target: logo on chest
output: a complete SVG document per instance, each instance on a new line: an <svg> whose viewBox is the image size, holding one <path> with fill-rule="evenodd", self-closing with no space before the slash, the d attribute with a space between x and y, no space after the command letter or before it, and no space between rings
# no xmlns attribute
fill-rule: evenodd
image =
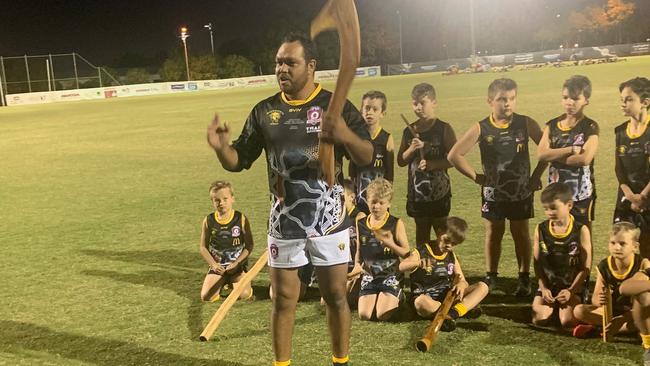
<svg viewBox="0 0 650 366"><path fill-rule="evenodd" d="M317 133L321 131L321 125L323 112L322 108L318 106L315 106L308 109L307 113L306 132L309 133Z"/></svg>
<svg viewBox="0 0 650 366"><path fill-rule="evenodd" d="M269 119L270 119L270 125L278 125L279 122L281 118L284 114L282 111L278 110L272 110L266 113L266 114Z"/></svg>

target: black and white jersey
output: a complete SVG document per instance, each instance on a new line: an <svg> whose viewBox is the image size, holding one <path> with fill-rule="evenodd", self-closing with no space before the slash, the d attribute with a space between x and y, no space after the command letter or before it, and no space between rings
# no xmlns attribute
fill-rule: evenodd
<svg viewBox="0 0 650 366"><path fill-rule="evenodd" d="M558 161L553 161L550 163L548 180L549 184L556 182L562 182L568 185L572 188L574 202L583 200L595 197L594 160L587 166L570 166ZM547 122L549 133L550 147L554 149L575 146L582 147L591 136L598 136L599 132L599 128L597 123L586 116L579 120L576 125L571 128L566 129L561 126L560 121L566 118L566 115L562 115Z"/></svg>
<svg viewBox="0 0 650 366"><path fill-rule="evenodd" d="M371 228L369 222L370 216L365 217L357 220L357 233L360 244L359 252L360 256L359 260L362 265L365 272L376 278L394 275L401 275L398 269L399 263L399 256L389 248L382 245L380 240L375 237L373 230L379 229L391 232L394 238L396 237L396 230L398 219L397 217L387 214L386 218L382 224L376 228Z"/></svg>
<svg viewBox="0 0 650 366"><path fill-rule="evenodd" d="M581 238L581 232L583 224L575 220L571 215L567 230L563 233L558 233L553 230L550 220L546 220L539 224L537 228L539 239L539 260L541 267L549 281L549 287L560 290L571 287L576 277L584 268L580 261L580 257L582 253Z"/></svg>
<svg viewBox="0 0 650 366"><path fill-rule="evenodd" d="M420 262L420 266L415 269L410 275L412 293L415 295L420 295L428 292L441 293L453 286L453 281L456 262L456 257L452 250L439 256L435 255L432 250L429 243L425 243L419 250Z"/></svg>
<svg viewBox="0 0 650 366"><path fill-rule="evenodd" d="M640 269L643 258L638 254L634 254L634 259L631 261L629 266L623 274L616 274L613 269L612 265L613 257L609 256L602 260L597 267L599 273L604 281L605 285L610 286L612 297L612 302L615 309L629 309L631 306L631 302L629 297L620 294L620 284L635 275Z"/></svg>
<svg viewBox="0 0 650 366"><path fill-rule="evenodd" d="M238 166L236 170L248 169L264 149L266 153L269 187L272 197L268 230L269 236L280 239L294 239L328 235L347 229L350 225L342 200L342 157L347 153L342 145L335 145L335 158L336 184L329 188L320 169L318 157L319 138L322 118L330 102L331 92L324 90L318 84L316 90L305 100L290 101L280 92L260 102L254 107L244 125L241 135L232 145L238 152ZM343 118L350 129L362 139L370 140L364 121L359 111L347 100L342 113Z"/></svg>
<svg viewBox="0 0 650 366"><path fill-rule="evenodd" d="M637 135L632 134L629 129L629 121L620 125L615 128L616 144L616 156L617 162L623 174L621 184L627 184L634 193L640 193L650 180L650 129L647 128L650 119L647 120L642 132ZM619 185L617 205L621 206L621 200L623 193Z"/></svg>
<svg viewBox="0 0 650 366"><path fill-rule="evenodd" d="M238 258L246 245L244 231L245 217L240 211L232 211L232 216L222 221L218 221L216 212L209 214L206 219L209 235L207 248L211 255L216 258L220 258L220 264L230 264Z"/></svg>
<svg viewBox="0 0 650 366"><path fill-rule="evenodd" d="M506 126L497 126L491 115L479 122L480 133L479 144L485 181L482 194L485 201L500 202L512 202L521 201L528 198L532 193L529 187L530 172L528 124L529 117L515 113L510 123Z"/></svg>
<svg viewBox="0 0 650 366"><path fill-rule="evenodd" d="M390 133L381 128L375 136L371 137L374 152L372 161L369 165L362 167L357 167L353 162L349 162L356 173L355 181L357 194L356 196L357 204L364 212L368 213L368 206L366 190L368 185L375 179L385 177L388 168L387 164L393 164L393 160L388 158L387 145Z"/></svg>
<svg viewBox="0 0 650 366"><path fill-rule="evenodd" d="M415 158L408 164L408 177L407 200L411 202L430 202L439 200L451 195L450 179L447 170L425 171L418 169L421 154L417 150ZM425 160L432 160L447 159L448 152L445 146L444 138L445 130L451 128L447 122L437 119L431 127L425 131L418 131L419 139L423 142L424 146L422 149ZM410 142L414 137L410 129L405 127L402 139ZM415 129L415 123L410 125Z"/></svg>

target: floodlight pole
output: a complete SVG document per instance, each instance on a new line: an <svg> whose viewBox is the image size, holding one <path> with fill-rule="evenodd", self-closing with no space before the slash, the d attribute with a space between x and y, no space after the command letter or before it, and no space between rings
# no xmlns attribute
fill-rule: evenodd
<svg viewBox="0 0 650 366"><path fill-rule="evenodd" d="M399 39L400 59L400 64L403 64L403 56L402 37L402 20L401 15L399 10L397 10L398 19L399 23Z"/></svg>
<svg viewBox="0 0 650 366"><path fill-rule="evenodd" d="M469 6L470 14L469 12L470 18L470 23L471 45L471 53L472 63L476 55L475 35L474 30L474 0L469 0L470 2Z"/></svg>
<svg viewBox="0 0 650 366"><path fill-rule="evenodd" d="M213 33L212 28L212 24L211 22L205 25L204 24L204 28L208 29L210 34L211 49L213 57L214 57L215 52L214 51Z"/></svg>
<svg viewBox="0 0 650 366"><path fill-rule="evenodd" d="M186 27L182 27L181 30L181 35L180 37L183 43L184 48L184 52L186 67L187 81L190 81L190 73L189 68L188 53L187 48L186 39L190 36Z"/></svg>

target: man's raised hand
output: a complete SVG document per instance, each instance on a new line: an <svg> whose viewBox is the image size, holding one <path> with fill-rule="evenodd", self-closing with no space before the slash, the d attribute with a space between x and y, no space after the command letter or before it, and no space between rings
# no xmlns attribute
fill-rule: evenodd
<svg viewBox="0 0 650 366"><path fill-rule="evenodd" d="M208 143L214 150L219 151L229 145L230 137L230 126L226 123L221 123L219 116L216 113L211 123L207 129L207 139Z"/></svg>

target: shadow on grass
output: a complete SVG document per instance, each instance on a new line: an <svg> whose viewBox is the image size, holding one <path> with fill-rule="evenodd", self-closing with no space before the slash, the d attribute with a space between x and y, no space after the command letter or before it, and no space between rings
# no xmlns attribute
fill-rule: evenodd
<svg viewBox="0 0 650 366"><path fill-rule="evenodd" d="M192 340L198 340L198 335L202 332L209 319L205 320L206 324L202 318L202 308L205 303L200 300L200 292L203 279L207 269L205 262L198 256L188 255L187 251L173 250L151 251L126 251L84 250L81 253L105 259L122 261L156 267L161 269L143 271L136 274L129 274L112 271L99 270L81 271L84 275L107 278L112 280L151 287L160 288L174 292L189 301L187 312L187 326ZM258 299L268 299L268 286L253 286L254 296Z"/></svg>
<svg viewBox="0 0 650 366"><path fill-rule="evenodd" d="M51 353L53 359L65 358L100 365L112 366L117 365L213 365L236 366L243 364L216 359L209 360L184 356L176 354L163 352L129 343L115 340L109 340L63 332L57 332L45 327L28 323L4 320L0 320L0 327L2 331L0 339L0 348L3 352L21 354L26 350Z"/></svg>

